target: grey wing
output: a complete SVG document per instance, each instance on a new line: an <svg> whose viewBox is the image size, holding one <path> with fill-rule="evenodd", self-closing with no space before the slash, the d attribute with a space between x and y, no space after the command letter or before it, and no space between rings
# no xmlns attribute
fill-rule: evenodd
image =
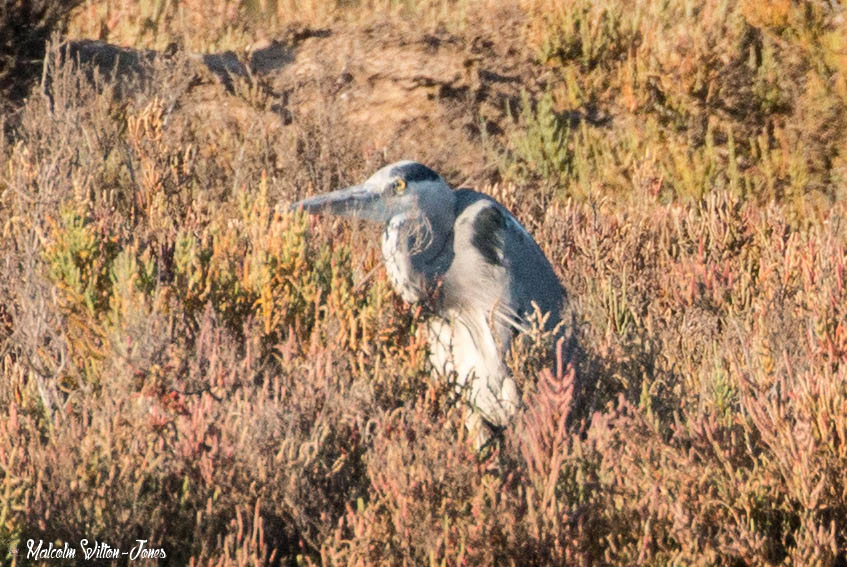
<svg viewBox="0 0 847 567"><path fill-rule="evenodd" d="M546 256L532 237L520 223L509 213L503 209L507 217L506 223L505 254L511 276L515 308L522 318L534 313L535 308L533 304L537 305L542 314L549 314L546 325L547 329L552 329L559 323L565 299L564 289Z"/></svg>
<svg viewBox="0 0 847 567"><path fill-rule="evenodd" d="M550 264L532 237L504 207L489 197L469 190L461 190L458 198L455 248L458 261L460 255L465 257L462 272L473 283L476 296L488 306L498 339L508 344L511 332L524 329L525 318L534 311L533 302L545 313L549 312L548 327L558 323L564 299L563 290Z"/></svg>
<svg viewBox="0 0 847 567"><path fill-rule="evenodd" d="M515 309L510 276L505 258L506 248L506 227L505 218L493 202L487 199L478 199L459 210L454 227L454 258L449 270L445 273L443 295L444 307L448 312L455 313L465 324L469 325L478 342L484 342L481 337L492 332L501 349L508 348L513 328L521 327L520 317Z"/></svg>
<svg viewBox="0 0 847 567"><path fill-rule="evenodd" d="M471 376L469 401L484 419L495 425L505 425L521 402L515 382L503 364L503 356L509 350L514 334L526 328L525 316L532 312L533 300L543 310L552 311L551 319L558 321L563 296L561 287L550 265L535 242L507 210L492 199L468 190L458 192L452 262L444 276L441 296L443 315L452 325L438 325L438 332L434 332L433 361L437 367L446 367L444 362L452 358L461 385Z"/></svg>

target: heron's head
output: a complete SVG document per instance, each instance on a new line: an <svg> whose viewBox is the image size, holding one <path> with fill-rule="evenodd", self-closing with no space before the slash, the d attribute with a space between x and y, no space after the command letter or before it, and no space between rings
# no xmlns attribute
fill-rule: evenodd
<svg viewBox="0 0 847 567"><path fill-rule="evenodd" d="M361 184L305 199L292 205L293 210L302 209L311 213L325 213L348 216L379 222L387 222L399 215L410 217L420 217L431 224L453 223L455 197L453 191L437 173L422 164L408 160L394 163L383 167Z"/></svg>

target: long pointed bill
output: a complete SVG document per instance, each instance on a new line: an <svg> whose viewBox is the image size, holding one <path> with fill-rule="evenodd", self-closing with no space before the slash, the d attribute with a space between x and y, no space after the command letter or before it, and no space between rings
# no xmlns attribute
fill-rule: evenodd
<svg viewBox="0 0 847 567"><path fill-rule="evenodd" d="M310 213L324 213L354 217L372 220L383 220L383 206L380 193L369 190L365 185L358 185L305 199L291 205L292 210L304 210Z"/></svg>

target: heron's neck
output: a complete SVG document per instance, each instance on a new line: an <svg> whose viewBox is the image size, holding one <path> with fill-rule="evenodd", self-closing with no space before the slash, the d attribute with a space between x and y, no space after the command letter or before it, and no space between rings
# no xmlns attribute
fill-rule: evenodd
<svg viewBox="0 0 847 567"><path fill-rule="evenodd" d="M451 236L450 231L432 225L431 221L415 216L406 214L393 217L387 225L382 237L382 251L388 273L395 289L407 302L417 302L424 298L431 288L435 278L443 272L440 260Z"/></svg>
<svg viewBox="0 0 847 567"><path fill-rule="evenodd" d="M409 255L412 261L418 269L424 269L424 266L432 266L438 263L439 259L444 253L445 246L452 240L452 224L445 225L436 219L421 217L407 219L406 224L407 238L402 239L400 245L405 247L404 252Z"/></svg>

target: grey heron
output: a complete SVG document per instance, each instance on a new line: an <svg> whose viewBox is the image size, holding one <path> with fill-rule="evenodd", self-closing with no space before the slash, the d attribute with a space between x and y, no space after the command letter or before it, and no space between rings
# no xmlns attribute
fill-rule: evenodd
<svg viewBox="0 0 847 567"><path fill-rule="evenodd" d="M383 167L361 184L305 199L291 206L308 212L350 216L385 223L381 241L381 250L392 287L408 303L425 302L432 307L433 315L428 322L430 357L435 372L447 374L455 371L457 386L465 390L471 409L466 425L484 437L483 424L493 428L504 427L521 403L518 388L505 363L505 357L516 334L526 329L529 317L536 309L547 316L545 327L552 330L559 323L565 298L565 292L548 260L534 239L505 207L489 196L469 189L454 190L432 169L414 161L402 161Z"/></svg>

